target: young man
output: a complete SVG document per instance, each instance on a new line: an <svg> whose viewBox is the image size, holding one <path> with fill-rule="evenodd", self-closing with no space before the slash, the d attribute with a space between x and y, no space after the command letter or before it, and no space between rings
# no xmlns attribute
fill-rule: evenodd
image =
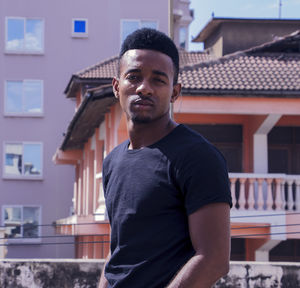
<svg viewBox="0 0 300 288"><path fill-rule="evenodd" d="M229 213L231 202L231 197L225 161L220 153L200 135L194 132L183 125L179 125L170 118L170 105L179 97L181 86L177 81L179 66L178 52L173 42L163 33L150 29L141 29L129 35L123 44L120 52L119 77L113 79L113 90L126 116L129 139L115 148L105 159L103 167L103 181L107 210L111 226L111 253L105 265L105 271L101 277L99 287L130 288L196 287L207 288L228 272L229 266L230 241Z"/></svg>

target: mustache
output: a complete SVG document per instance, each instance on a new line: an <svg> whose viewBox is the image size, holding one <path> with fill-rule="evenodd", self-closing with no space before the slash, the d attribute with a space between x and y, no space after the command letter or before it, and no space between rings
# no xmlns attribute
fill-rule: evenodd
<svg viewBox="0 0 300 288"><path fill-rule="evenodd" d="M154 103L153 99L149 96L139 95L135 95L137 96L133 97L131 102L134 104L144 103L145 104L149 104L153 105Z"/></svg>

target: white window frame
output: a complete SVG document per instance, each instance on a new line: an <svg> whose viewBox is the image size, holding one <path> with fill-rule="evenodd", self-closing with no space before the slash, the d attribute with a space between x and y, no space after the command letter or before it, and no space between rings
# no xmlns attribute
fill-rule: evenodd
<svg viewBox="0 0 300 288"><path fill-rule="evenodd" d="M28 207L37 208L39 209L38 229L38 237L36 238L6 238L6 239L9 244L20 243L39 243L43 242L41 240L42 231L41 227L42 223L42 206L40 205L3 205L2 208L2 226L5 230L5 208L21 208L21 225L23 225L23 212L24 214L23 209ZM23 227L21 227L22 235L21 237L23 237Z"/></svg>
<svg viewBox="0 0 300 288"><path fill-rule="evenodd" d="M2 163L3 171L3 176L2 174L3 179L22 180L43 180L43 144L42 142L16 141L6 141L4 142L3 143L3 165ZM41 147L41 174L39 175L23 175L25 174L20 175L16 175L6 174L5 172L5 168L6 156L5 149L6 145L10 145L8 144L18 144L24 146L24 144L39 144ZM22 169L23 167L23 162L22 164Z"/></svg>
<svg viewBox="0 0 300 288"><path fill-rule="evenodd" d="M144 22L155 22L157 23L157 27L156 30L159 30L159 20L157 19L150 19L146 18L140 19L135 19L130 18L126 19L121 19L120 22L120 47L122 44L123 39L122 41L123 29L123 23L126 22L138 22L139 24L139 30L141 27L141 23Z"/></svg>
<svg viewBox="0 0 300 288"><path fill-rule="evenodd" d="M73 18L72 21L72 32L71 34L73 38L87 38L88 36L88 19L86 18ZM86 32L82 33L83 32L75 32L75 21L85 21L86 25Z"/></svg>
<svg viewBox="0 0 300 288"><path fill-rule="evenodd" d="M4 111L4 116L9 117L9 116L14 117L43 117L44 115L44 81L39 79L30 79L16 80L8 79L10 80L5 80L4 87L4 105L3 107ZM41 112L28 112L24 111L20 112L12 112L6 111L7 91L7 82L11 82L22 82L22 84L27 81L36 82L40 82L41 84L41 88L42 92L41 97ZM22 99L22 106L24 106L23 97L24 99L24 90L21 91L23 92Z"/></svg>
<svg viewBox="0 0 300 288"><path fill-rule="evenodd" d="M44 49L45 51L45 20L44 18L28 17L15 17L11 16L9 17L5 17L5 44L4 42L5 49L5 53L10 54L33 54L38 55L43 54L45 53ZM11 50L6 47L8 39L8 20L10 19L20 19L24 20L24 43L25 41L26 21L31 19L34 20L41 20L42 24L42 31L43 31L41 40L42 48L40 51L34 50L30 50L23 48L25 49L19 50Z"/></svg>

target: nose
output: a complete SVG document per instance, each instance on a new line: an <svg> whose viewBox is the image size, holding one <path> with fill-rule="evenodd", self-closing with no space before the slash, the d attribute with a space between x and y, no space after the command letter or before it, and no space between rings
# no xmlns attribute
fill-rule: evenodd
<svg viewBox="0 0 300 288"><path fill-rule="evenodd" d="M144 80L140 82L136 89L136 91L137 95L144 96L151 96L153 92L153 90L151 86L151 85L148 80L144 79Z"/></svg>

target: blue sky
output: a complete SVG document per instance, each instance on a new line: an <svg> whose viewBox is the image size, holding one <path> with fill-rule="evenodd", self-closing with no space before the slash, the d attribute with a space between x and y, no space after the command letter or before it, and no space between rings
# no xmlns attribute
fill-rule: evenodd
<svg viewBox="0 0 300 288"><path fill-rule="evenodd" d="M222 17L245 18L279 18L279 0L208 0L191 0L190 8L194 10L194 20L190 26L190 40L198 34L211 18L213 12L215 17ZM281 8L281 19L300 19L300 0L281 0L282 5ZM189 50L193 51L202 49L202 45L198 44L190 43Z"/></svg>

